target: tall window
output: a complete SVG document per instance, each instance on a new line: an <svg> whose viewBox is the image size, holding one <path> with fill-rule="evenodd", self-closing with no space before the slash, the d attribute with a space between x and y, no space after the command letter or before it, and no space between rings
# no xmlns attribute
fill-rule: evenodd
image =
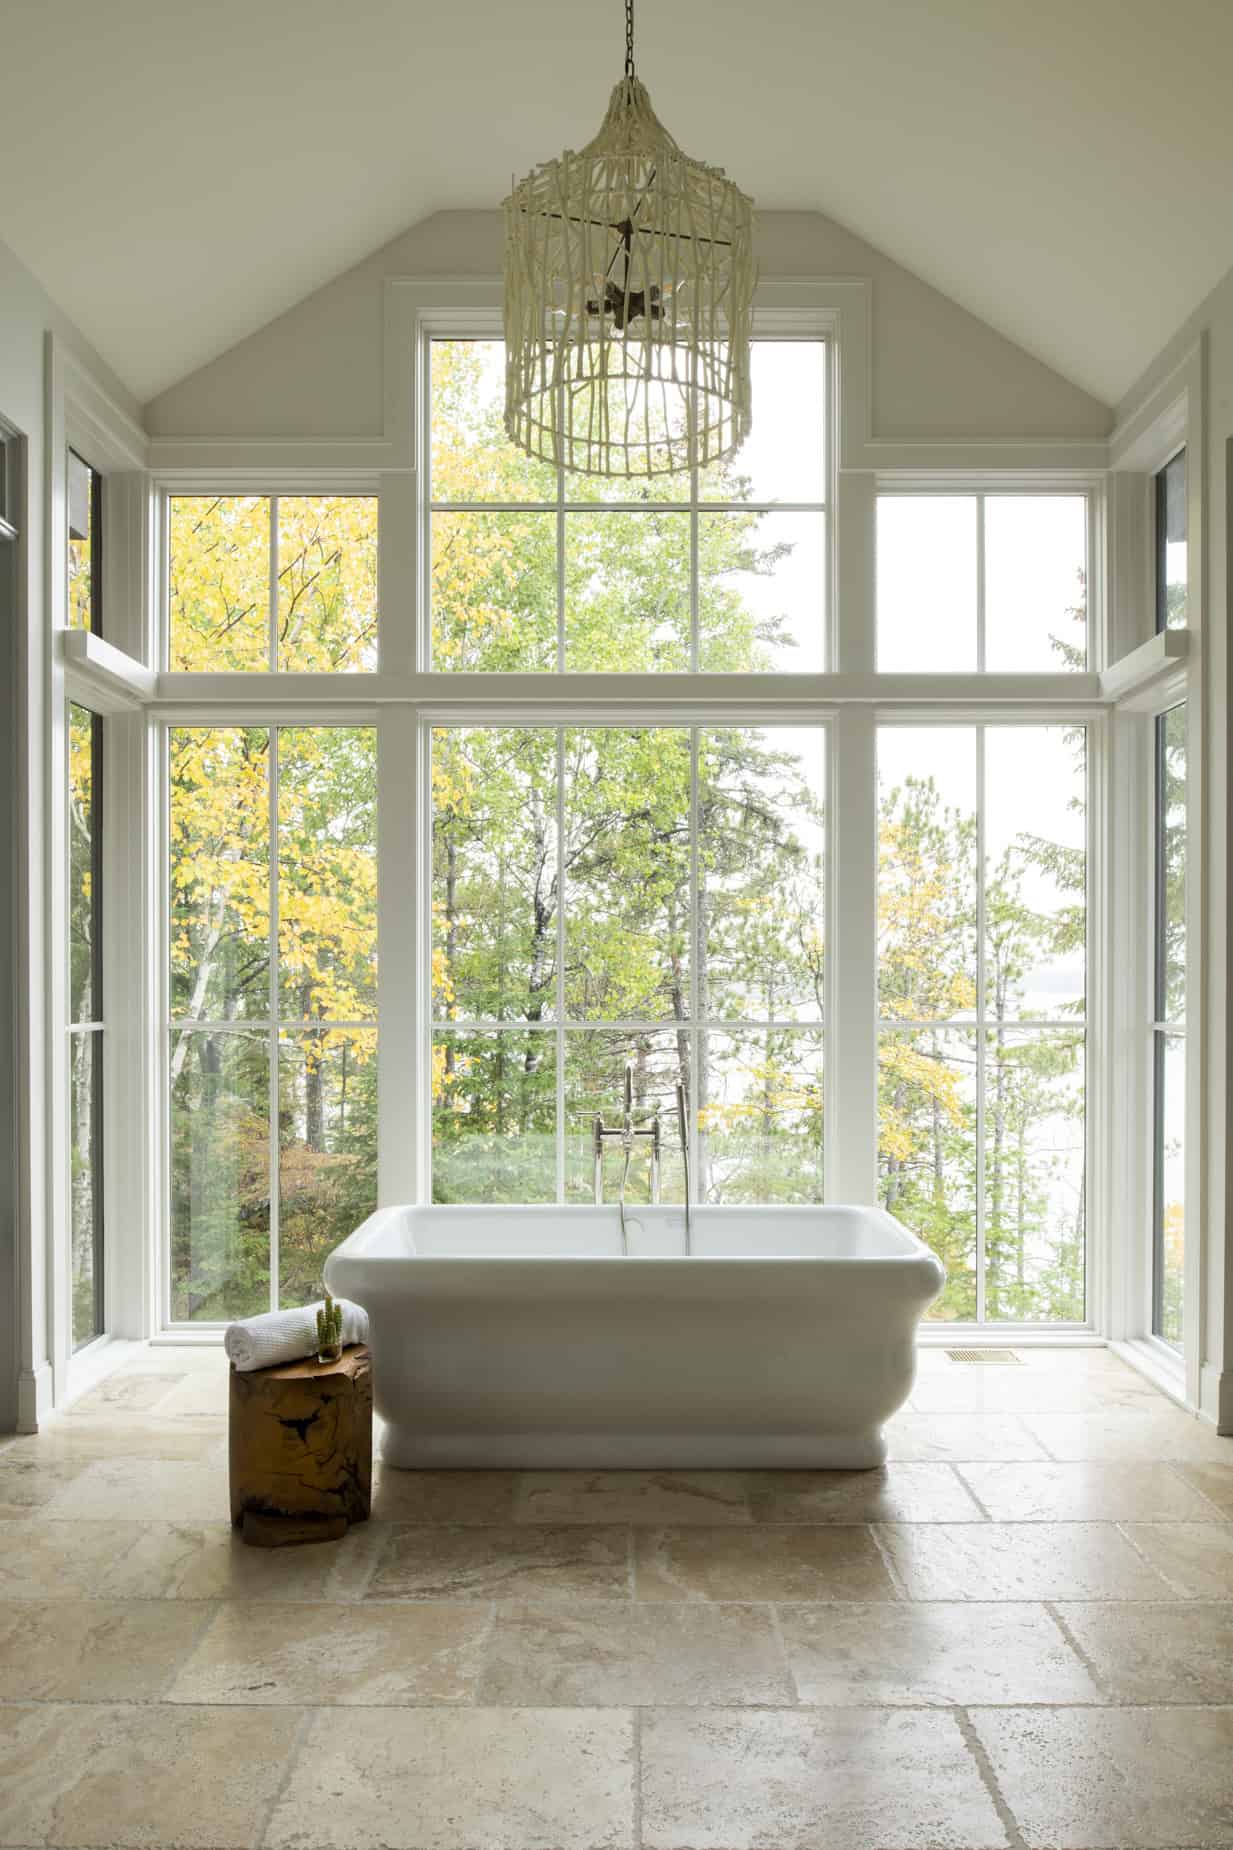
<svg viewBox="0 0 1233 1850"><path fill-rule="evenodd" d="M220 726L174 727L170 733L170 1313L173 1321L214 1321L305 1301L319 1293L324 1256L376 1205L376 929L375 734L371 726Z"/></svg>
<svg viewBox="0 0 1233 1850"><path fill-rule="evenodd" d="M427 1125L386 1110L388 1175L442 1203L612 1203L620 1186L621 1152L594 1159L593 1120L617 1121L629 1062L638 1122L661 1118L660 1199L683 1200L675 1088L687 1086L694 1197L723 1205L823 1201L825 1131L835 1172L860 1179L872 1145L862 1074L879 1035L878 1192L888 1207L935 1246L949 1266L943 1318L1077 1323L1086 1317L1086 728L1072 713L1075 673L1088 668L1089 503L1073 486L894 488L876 497L876 646L879 747L876 791L866 708L853 720L846 623L831 620L829 344L819 337L758 339L753 356L754 435L731 463L640 483L577 478L523 457L502 433L503 346L438 327L417 350L417 509L385 536L391 588L412 587L414 607L391 610L399 660L414 616L416 663L434 676L334 679L315 707L311 671L377 670L377 504L374 496L225 492L169 497L167 658L194 721L169 730L169 1314L212 1322L313 1295L325 1256L376 1201L375 699L389 790L401 765L427 766L406 813L386 817L383 841L408 916L386 920L387 1019L414 1024L396 1070L421 1080ZM977 671L1005 677L978 720L957 678ZM631 1202L651 1194L649 1150L638 1144L628 1183ZM838 947L826 942L827 846L835 863ZM255 700L234 701L235 670L266 676ZM880 867L875 891L865 822L876 805ZM788 670L839 675L803 697ZM584 704L565 674L605 676ZM871 549L849 553L845 586ZM859 836L857 878L842 858Z"/></svg>
<svg viewBox="0 0 1233 1850"><path fill-rule="evenodd" d="M101 718L75 703L68 704L68 978L69 1174L68 1181L71 1281L71 1332L76 1349L104 1332L103 1076L104 1016L102 984L102 802L103 746Z"/></svg>
<svg viewBox="0 0 1233 1850"><path fill-rule="evenodd" d="M1153 1333L1180 1350L1183 1338L1185 1226L1186 928L1187 838L1186 830L1187 710L1184 701L1155 719L1155 803L1154 953L1152 1024L1154 1106L1153 1171Z"/></svg>
<svg viewBox="0 0 1233 1850"><path fill-rule="evenodd" d="M824 736L820 728L627 728L609 727L437 729L433 739L432 1054L434 1199L448 1201L590 1201L595 1197L591 1133L594 1116L619 1117L625 1062L632 1061L639 1120L660 1111L663 1131L662 1200L683 1200L684 1178L675 1117L675 1085L684 1079L693 1102L693 1171L698 1198L720 1202L808 1202L822 1199ZM641 1153L628 1198L648 1198L650 1164Z"/></svg>
<svg viewBox="0 0 1233 1850"><path fill-rule="evenodd" d="M943 1319L1077 1321L1085 1316L1086 1167L1084 1130L1086 881L1084 728L1077 726L948 725L882 727L879 739L879 1198L933 1246L948 1268L947 1288L932 1314Z"/></svg>
<svg viewBox="0 0 1233 1850"><path fill-rule="evenodd" d="M172 495L169 502L169 667L183 671L267 670L323 672L375 669L377 660L377 499L367 495Z"/></svg>
<svg viewBox="0 0 1233 1850"><path fill-rule="evenodd" d="M1186 453L1183 448L1155 476L1156 614L1156 631L1186 626L1188 619L1188 542Z"/></svg>
<svg viewBox="0 0 1233 1850"><path fill-rule="evenodd" d="M514 450L502 431L503 346L496 341L436 340L430 343L430 580L432 665L454 671L820 670L825 667L826 349L821 341L763 341L754 344L752 382L758 410L754 433L735 460L703 470L631 484L563 474Z"/></svg>

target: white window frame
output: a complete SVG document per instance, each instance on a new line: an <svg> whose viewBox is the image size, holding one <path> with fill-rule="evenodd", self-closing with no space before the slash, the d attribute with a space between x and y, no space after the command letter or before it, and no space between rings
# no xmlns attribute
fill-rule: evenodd
<svg viewBox="0 0 1233 1850"><path fill-rule="evenodd" d="M779 339L795 333L830 339L827 513L827 671L778 675L478 675L427 669L423 569L426 422L421 418L424 343L434 336L500 336L500 287L493 279L393 280L386 287L386 435L372 440L155 441L151 496L158 568L151 576L147 646L125 666L94 646L80 669L94 687L111 679L143 717L148 780L136 807L149 891L151 992L140 1069L155 1123L166 1122L166 881L150 823L166 805L160 734L168 724L298 724L375 722L378 728L380 1031L379 1200L420 1200L427 1176L425 921L419 905L428 877L426 727L542 717L544 722L682 723L821 724L827 727L826 1191L828 1199L876 1199L877 1078L875 728L881 718L925 714L936 722L1088 719L1091 810L1089 941L1103 942L1105 858L1095 838L1108 777L1103 717L1110 703L1105 618L1106 503L1103 444L887 441L871 433L869 286L853 279L771 282L755 333ZM874 658L875 495L908 488L953 492L1084 493L1089 506L1089 670L1074 674L878 675ZM379 494L380 632L376 673L170 673L165 668L166 556L164 498L170 492L375 493ZM986 1325L982 1339L1092 1341L1108 1267L1107 1108L1098 1054L1105 961L1089 955L1088 1082L1091 1099L1088 1327ZM145 1332L164 1328L165 1164L150 1151L139 1164L150 1194ZM216 1340L216 1333L179 1328L175 1340ZM954 1339L958 1325L926 1331L925 1341Z"/></svg>
<svg viewBox="0 0 1233 1850"><path fill-rule="evenodd" d="M1111 550L1118 589L1115 611L1122 657L1111 677L1113 748L1108 820L1115 855L1114 902L1120 916L1138 921L1115 974L1112 1007L1119 1063L1125 1077L1123 1108L1109 1123L1113 1163L1108 1208L1120 1230L1121 1275L1107 1296L1105 1328L1118 1351L1174 1398L1216 1420L1222 1383L1204 1355L1210 1233L1207 1223L1207 1155L1211 1134L1204 1100L1204 1065L1207 1055L1205 935L1209 847L1205 838L1207 714L1203 645L1207 620L1204 507L1206 469L1204 359L1201 342L1188 350L1110 439L1110 500L1115 514ZM1155 722L1183 700L1187 710L1186 1078L1185 1083L1185 1245L1182 1355L1153 1333L1154 1172ZM1185 628L1156 632L1156 474L1183 446L1187 452L1188 623Z"/></svg>
<svg viewBox="0 0 1233 1850"><path fill-rule="evenodd" d="M421 844L422 893L432 893L431 735L435 728L499 727L505 723L548 730L576 726L695 731L714 726L757 729L810 728L822 733L825 815L823 887L829 940L834 874L832 803L829 795L835 748L833 714L815 709L776 708L772 714L739 704L679 718L637 706L564 713L558 704L543 708L530 704L503 720L455 706L420 713L417 723L422 799L415 815ZM824 971L824 1006L821 1020L770 1023L739 1018L699 1020L694 1002L686 1021L620 1022L566 1020L564 1008L565 907L557 904L557 993L553 1022L533 1031L553 1040L555 1065L557 1203L565 1203L566 1119L563 1038L570 1032L687 1032L694 1047L701 1028L738 1035L792 1028L822 1034L824 1099L829 1110L829 1012L833 996L834 959L827 955ZM417 1119L417 1203L431 1201L431 1048L434 1035L450 1025L434 1019L431 997L431 923L422 901L415 911L420 928L417 941L417 995L421 1000L416 1087L424 1106ZM689 906L691 985L698 969L696 746L692 739ZM458 1021L457 1032L526 1031L520 1022ZM558 894L565 894L560 865L564 845L563 792L558 782ZM823 1148L825 1198L836 1199L831 1189L832 1140L828 1133ZM697 1119L689 1127L690 1174L700 1175Z"/></svg>
<svg viewBox="0 0 1233 1850"><path fill-rule="evenodd" d="M157 1129L159 1148L159 1220L164 1230L157 1257L155 1289L158 1303L158 1327L165 1330L217 1331L231 1319L178 1321L172 1315L170 1250L172 1177L170 1047L173 1033L230 1032L263 1035L268 1059L269 1243L269 1311L279 1309L279 1180L282 1160L279 1139L279 1065L282 1041L320 1030L377 1032L380 1047L379 1011L366 1021L298 1019L283 1012L279 981L278 853L279 731L304 726L377 727L376 707L349 709L345 717L305 709L311 716L303 719L275 704L235 720L216 713L206 718L199 709L162 713L158 723L158 754L162 820L160 843L169 842L170 802L169 753L171 731L181 727L222 728L239 724L268 730L271 735L267 808L270 878L268 1005L266 1015L224 1024L208 1019L172 1018L170 1004L170 867L163 857L161 887L157 1071L162 1106Z"/></svg>
<svg viewBox="0 0 1233 1850"><path fill-rule="evenodd" d="M1014 1019L1005 1024L1008 1031L1058 1032L1082 1026L1084 1053L1085 1139L1085 1221L1084 1318L1073 1323L1021 1320L986 1321L984 1166L985 1160L983 1089L989 1019L984 1012L985 917L985 782L983 749L978 748L976 785L977 861L982 870L978 899L978 1010L970 1022L905 1023L879 1015L875 973L874 1004L877 1036L901 1028L926 1032L933 1028L973 1034L977 1050L976 1156L978 1180L976 1268L977 1319L969 1325L947 1324L946 1331L967 1327L979 1330L983 1339L1008 1331L1020 1334L1093 1330L1097 1327L1095 1300L1101 1260L1101 1243L1094 1235L1094 1217L1101 1211L1103 1191L1099 1185L1102 1146L1099 1132L1108 1084L1099 1009L1093 1003L1102 990L1099 948L1107 875L1103 830L1099 827L1101 771L1106 754L1107 715L1101 707L1041 708L953 708L931 704L927 707L881 708L877 714L877 727L972 727L982 734L993 728L1081 725L1085 728L1086 878L1085 911L1085 1009L1082 1019Z"/></svg>

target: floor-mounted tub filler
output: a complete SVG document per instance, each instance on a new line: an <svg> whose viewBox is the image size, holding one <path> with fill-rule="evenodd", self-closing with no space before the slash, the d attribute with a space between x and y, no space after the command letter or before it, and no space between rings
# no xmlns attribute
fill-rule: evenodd
<svg viewBox="0 0 1233 1850"><path fill-rule="evenodd" d="M917 1237L881 1209L851 1206L694 1208L687 1251L684 1212L667 1206L627 1208L624 1235L615 1208L530 1206L434 1206L378 1209L328 1258L324 1274L329 1291L362 1304L370 1314L376 1408L385 1425L383 1457L401 1467L869 1468L885 1459L882 1425L912 1390L917 1321L944 1284L944 1267Z"/></svg>

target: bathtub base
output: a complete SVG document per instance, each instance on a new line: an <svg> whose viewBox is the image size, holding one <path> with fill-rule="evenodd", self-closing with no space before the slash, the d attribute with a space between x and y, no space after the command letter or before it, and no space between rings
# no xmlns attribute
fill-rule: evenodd
<svg viewBox="0 0 1233 1850"><path fill-rule="evenodd" d="M872 1469L884 1464L887 1447L881 1428L831 1435L757 1433L724 1435L711 1432L427 1432L387 1423L380 1453L386 1466L403 1469L477 1469L481 1468L694 1470L701 1469Z"/></svg>

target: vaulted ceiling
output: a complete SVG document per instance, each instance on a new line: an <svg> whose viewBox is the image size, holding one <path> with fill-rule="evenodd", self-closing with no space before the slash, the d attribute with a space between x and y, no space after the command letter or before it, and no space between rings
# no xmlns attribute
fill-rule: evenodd
<svg viewBox="0 0 1233 1850"><path fill-rule="evenodd" d="M14 0L0 28L4 99L0 112L0 232L138 397L150 398L429 212L498 203L512 175L591 136L624 56L621 0L107 0ZM666 124L689 152L722 165L764 206L817 209L848 227L1102 399L1113 402L1233 262L1233 7L1228 0L722 0L639 0L638 67Z"/></svg>

